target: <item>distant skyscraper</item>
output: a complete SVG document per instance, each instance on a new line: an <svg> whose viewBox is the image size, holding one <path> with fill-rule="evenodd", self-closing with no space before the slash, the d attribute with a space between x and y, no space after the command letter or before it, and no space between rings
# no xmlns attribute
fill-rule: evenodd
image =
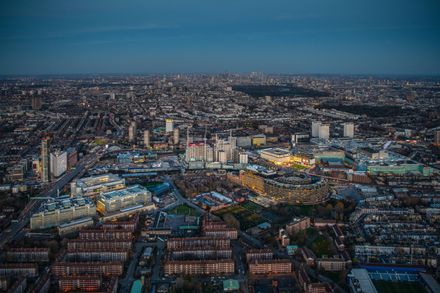
<svg viewBox="0 0 440 293"><path fill-rule="evenodd" d="M137 131L136 126L136 122L134 121L132 121L129 127L128 132L128 136L129 142L134 143L136 143L136 135Z"/></svg>
<svg viewBox="0 0 440 293"><path fill-rule="evenodd" d="M436 145L440 145L440 130L436 131L435 134L434 141Z"/></svg>
<svg viewBox="0 0 440 293"><path fill-rule="evenodd" d="M35 110L40 110L42 105L41 97L40 97L34 96L36 97L32 97L32 109Z"/></svg>
<svg viewBox="0 0 440 293"><path fill-rule="evenodd" d="M312 137L319 137L319 129L321 125L321 122L317 121L313 121L312 124Z"/></svg>
<svg viewBox="0 0 440 293"><path fill-rule="evenodd" d="M167 119L165 120L166 124L166 133L170 133L173 132L174 126L174 124L173 119Z"/></svg>
<svg viewBox="0 0 440 293"><path fill-rule="evenodd" d="M173 143L176 145L180 144L179 143L179 139L180 133L179 128L175 128L173 131Z"/></svg>
<svg viewBox="0 0 440 293"><path fill-rule="evenodd" d="M149 148L150 146L150 134L149 130L145 130L144 133L144 146L145 148Z"/></svg>
<svg viewBox="0 0 440 293"><path fill-rule="evenodd" d="M248 164L248 154L243 152L242 151L239 155L239 163L242 164Z"/></svg>
<svg viewBox="0 0 440 293"><path fill-rule="evenodd" d="M50 138L46 137L42 139L41 146L41 178L43 182L49 182L50 180L50 170L49 151L49 139Z"/></svg>
<svg viewBox="0 0 440 293"><path fill-rule="evenodd" d="M343 133L344 137L354 138L354 123L350 122L348 122L343 124Z"/></svg>
<svg viewBox="0 0 440 293"><path fill-rule="evenodd" d="M58 150L50 154L50 168L51 173L55 178L59 177L66 172L67 168L67 152Z"/></svg>
<svg viewBox="0 0 440 293"><path fill-rule="evenodd" d="M320 139L324 139L328 140L330 136L330 126L327 124L321 124L319 127L319 137Z"/></svg>

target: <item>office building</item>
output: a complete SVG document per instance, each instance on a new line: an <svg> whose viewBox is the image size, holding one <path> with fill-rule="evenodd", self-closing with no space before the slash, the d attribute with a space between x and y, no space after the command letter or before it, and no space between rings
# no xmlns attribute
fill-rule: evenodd
<svg viewBox="0 0 440 293"><path fill-rule="evenodd" d="M52 175L56 178L57 178L64 174L67 170L67 152L63 152L63 151L58 150L50 154L50 170Z"/></svg>
<svg viewBox="0 0 440 293"><path fill-rule="evenodd" d="M266 145L266 135L262 134L260 134L252 136L251 140L252 144L252 146L258 147L261 146Z"/></svg>
<svg viewBox="0 0 440 293"><path fill-rule="evenodd" d="M168 119L165 120L165 129L166 133L172 133L174 129L174 123L173 119L168 118Z"/></svg>
<svg viewBox="0 0 440 293"><path fill-rule="evenodd" d="M50 166L49 145L49 138L45 136L42 140L41 145L41 181L45 183L50 181Z"/></svg>
<svg viewBox="0 0 440 293"><path fill-rule="evenodd" d="M353 138L354 136L354 123L350 122L348 122L343 124L343 135L344 137Z"/></svg>
<svg viewBox="0 0 440 293"><path fill-rule="evenodd" d="M144 148L150 148L150 132L149 130L145 130L144 133L143 137L144 139Z"/></svg>
<svg viewBox="0 0 440 293"><path fill-rule="evenodd" d="M437 130L434 135L434 144L438 146L440 146L440 130Z"/></svg>
<svg viewBox="0 0 440 293"><path fill-rule="evenodd" d="M113 174L104 174L106 175L93 176L79 179L71 183L71 195L72 197L80 195L86 197L94 197L103 192L122 189L125 188L125 179L121 178L117 175Z"/></svg>
<svg viewBox="0 0 440 293"><path fill-rule="evenodd" d="M179 143L179 139L180 133L179 128L175 128L173 131L173 143L174 145L178 145Z"/></svg>
<svg viewBox="0 0 440 293"><path fill-rule="evenodd" d="M128 139L130 143L136 143L136 139L137 131L136 122L134 121L132 121L128 129Z"/></svg>
<svg viewBox="0 0 440 293"><path fill-rule="evenodd" d="M243 152L240 152L239 155L239 163L242 164L248 164L248 154Z"/></svg>
<svg viewBox="0 0 440 293"><path fill-rule="evenodd" d="M42 102L41 97L35 96L33 97L32 98L32 110L40 110L42 106Z"/></svg>
<svg viewBox="0 0 440 293"><path fill-rule="evenodd" d="M319 127L319 132L318 137L321 139L328 140L330 137L330 125L328 124L321 124Z"/></svg>
<svg viewBox="0 0 440 293"><path fill-rule="evenodd" d="M39 211L33 214L30 220L30 226L31 230L41 229L45 229L58 226L65 223L81 218L94 217L96 214L96 206L90 199L81 197L70 198L66 195L61 197L52 199L43 204Z"/></svg>
<svg viewBox="0 0 440 293"><path fill-rule="evenodd" d="M124 209L130 207L141 205L146 205L151 203L151 192L147 189L139 185L135 185L123 189L106 192L99 195L97 199L97 211L104 215L113 212L119 211Z"/></svg>
<svg viewBox="0 0 440 293"><path fill-rule="evenodd" d="M312 137L319 137L319 129L321 125L321 122L317 121L313 121L312 124Z"/></svg>
<svg viewBox="0 0 440 293"><path fill-rule="evenodd" d="M262 158L273 163L278 164L286 163L290 162L292 157L289 151L285 149L277 148L269 148L271 149L266 149L261 151L260 154L261 158Z"/></svg>

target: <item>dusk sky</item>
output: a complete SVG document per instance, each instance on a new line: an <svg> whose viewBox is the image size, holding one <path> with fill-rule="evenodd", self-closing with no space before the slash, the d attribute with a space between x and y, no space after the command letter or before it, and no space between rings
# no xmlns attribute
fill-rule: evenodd
<svg viewBox="0 0 440 293"><path fill-rule="evenodd" d="M0 74L108 73L217 72L240 72L261 71L269 73L320 73L395 74L440 74L440 0L370 0L366 1L342 0L301 0L272 1L222 0L213 1L177 0L153 0L131 1L100 0L48 1L0 0Z"/></svg>

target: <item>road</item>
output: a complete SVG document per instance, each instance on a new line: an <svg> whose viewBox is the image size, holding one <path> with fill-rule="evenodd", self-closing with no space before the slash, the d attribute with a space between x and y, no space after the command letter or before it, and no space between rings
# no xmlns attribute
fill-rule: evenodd
<svg viewBox="0 0 440 293"><path fill-rule="evenodd" d="M133 282L135 281L134 273L138 263L141 254L145 248L145 247L150 246L152 246L147 243L143 242L135 242L134 247L134 252L131 258L130 262L126 271L125 278L121 279L119 283L120 284L119 291L120 292L129 292Z"/></svg>

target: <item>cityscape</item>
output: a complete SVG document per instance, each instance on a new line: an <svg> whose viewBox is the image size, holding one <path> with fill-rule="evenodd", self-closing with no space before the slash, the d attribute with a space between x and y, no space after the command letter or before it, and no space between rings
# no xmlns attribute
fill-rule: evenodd
<svg viewBox="0 0 440 293"><path fill-rule="evenodd" d="M266 68L256 64L253 71L233 58L224 62L225 68L215 62L181 70L179 64L174 67L158 52L157 62L147 61L143 70L116 67L121 60L111 39L99 44L114 52L112 67L108 70L99 62L100 56L89 60L78 52L62 61L66 39L91 34L119 39L121 30L128 36L137 37L137 33L159 29L164 38L174 39L173 26L131 26L131 15L138 18L137 9L110 2L102 14L109 16L119 12L125 29L91 29L71 36L23 37L34 26L45 34L50 26L34 20L51 19L56 11L60 27L49 32L68 30L57 14L62 11L67 23L72 24L82 17L99 17L94 5L80 1L76 4L46 2L40 7L18 3L1 4L4 16L0 39L4 46L0 64L0 292L142 292L345 293L440 293L440 55L418 54L420 68L389 55L389 59L400 64L392 74L378 66L378 74L368 73L369 61L351 73L343 69L316 69L314 60L310 59L310 70ZM426 17L440 6L422 0L413 13L429 24L429 50L439 49L439 18ZM170 16L177 9L209 12L212 7L191 1L186 8L175 2L169 4ZM40 60L23 67L21 42L41 43L41 48L29 47L29 54ZM143 3L138 8L146 14L162 11L164 4ZM57 57L52 60L40 50L50 42L65 42L50 53ZM393 11L396 27L412 6L404 1L402 10ZM306 18L284 15L266 23L272 27L279 21L302 21ZM235 23L235 15L215 6L227 22ZM127 52L134 49L141 44L124 39ZM14 17L32 22L14 27ZM255 15L243 12L243 20L251 21ZM274 55L263 62L278 63ZM208 26L220 20L213 14ZM267 7L269 13L283 8ZM389 36L400 35L392 28ZM258 15L264 11L257 2ZM295 8L283 2L284 9Z"/></svg>

